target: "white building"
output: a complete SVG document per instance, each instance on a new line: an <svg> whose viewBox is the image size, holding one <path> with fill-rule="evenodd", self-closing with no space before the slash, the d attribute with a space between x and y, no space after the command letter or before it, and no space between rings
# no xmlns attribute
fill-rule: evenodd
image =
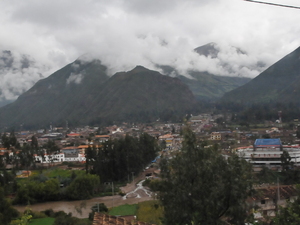
<svg viewBox="0 0 300 225"><path fill-rule="evenodd" d="M293 162L295 166L300 166L300 146L298 145L286 146L282 145L280 139L257 139L253 146L241 147L237 149L237 154L244 159L252 164L253 164L254 170L265 166L271 169L274 168L281 168L281 156L284 150L288 152L291 158L291 162Z"/></svg>

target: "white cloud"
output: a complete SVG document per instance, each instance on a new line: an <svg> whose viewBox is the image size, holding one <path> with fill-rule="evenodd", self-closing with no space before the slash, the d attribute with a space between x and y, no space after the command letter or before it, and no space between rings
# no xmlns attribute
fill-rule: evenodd
<svg viewBox="0 0 300 225"><path fill-rule="evenodd" d="M32 87L34 83L40 79L44 78L42 74L48 72L49 68L39 63L34 61L30 56L22 55L16 52L0 51L0 80L1 78L0 87L0 101L5 100L14 100L22 93Z"/></svg>
<svg viewBox="0 0 300 225"><path fill-rule="evenodd" d="M71 73L71 74L66 81L67 85L71 83L80 84L83 78L83 75L81 74L77 74Z"/></svg>
<svg viewBox="0 0 300 225"><path fill-rule="evenodd" d="M184 74L189 69L207 70L220 75L237 75L255 77L264 69L295 49L300 45L300 28L297 23L300 19L300 10L272 6L252 3L240 0L152 0L116 0L112 1L96 0L81 1L77 0L29 0L25 1L13 0L0 1L1 45L0 50L10 50L15 53L26 54L31 56L39 66L20 71L7 71L6 75L1 75L5 83L0 87L4 89L0 98L15 98L11 90L16 90L20 93L28 88L39 79L46 77L56 70L73 61L80 56L87 53L93 54L109 67L109 72L113 74L118 71L130 70L137 65L142 65L154 70L156 64L172 65ZM192 49L211 42L219 43L221 50L220 59L211 59L198 56ZM299 0L273 0L277 3L300 6ZM228 46L235 46L246 51L248 55L238 55ZM226 71L221 67L225 63L230 65L230 72ZM266 66L259 68L255 67L257 62L264 62Z"/></svg>

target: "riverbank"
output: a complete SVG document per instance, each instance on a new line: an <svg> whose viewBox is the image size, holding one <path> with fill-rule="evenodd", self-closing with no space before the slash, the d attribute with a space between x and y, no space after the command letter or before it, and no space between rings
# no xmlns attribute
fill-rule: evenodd
<svg viewBox="0 0 300 225"><path fill-rule="evenodd" d="M123 199L123 197L118 195L113 196L99 197L87 200L73 201L58 201L52 202L38 203L33 205L25 206L20 206L18 205L14 206L18 211L23 212L26 208L27 207L34 211L43 211L47 209L53 209L53 211L63 211L67 213L72 213L73 216L80 218L88 218L88 216L91 211L91 207L98 203L103 203L109 208L125 204L136 204L140 202L152 200L152 197L131 198ZM85 207L81 209L82 213L80 214L76 209L76 208L80 208L80 205L85 205Z"/></svg>
<svg viewBox="0 0 300 225"><path fill-rule="evenodd" d="M91 211L91 207L98 203L103 203L109 208L121 205L128 204L136 204L140 202L152 200L154 199L147 194L143 194L146 193L139 188L138 189L137 183L144 179L146 171L135 178L132 182L121 188L122 192L126 194L129 193L131 194L125 198L119 195L100 197L98 197L86 200L70 201L58 201L39 203L33 205L25 206L16 205L14 206L18 211L23 212L28 206L31 210L40 212L48 209L53 209L53 211L63 211L67 213L72 213L73 216L80 218L87 218ZM79 209L81 205L86 205L81 210L80 214L77 209Z"/></svg>

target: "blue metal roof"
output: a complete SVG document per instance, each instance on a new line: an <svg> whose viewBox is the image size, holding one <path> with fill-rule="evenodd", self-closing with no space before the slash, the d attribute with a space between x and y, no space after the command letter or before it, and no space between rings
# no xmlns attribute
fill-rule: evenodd
<svg viewBox="0 0 300 225"><path fill-rule="evenodd" d="M255 143L254 144L255 147L272 146L281 146L282 144L280 139L256 139Z"/></svg>

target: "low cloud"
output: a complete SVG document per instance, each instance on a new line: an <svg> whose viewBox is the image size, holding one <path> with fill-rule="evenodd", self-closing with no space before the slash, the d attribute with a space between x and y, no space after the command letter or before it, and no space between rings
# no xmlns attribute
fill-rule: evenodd
<svg viewBox="0 0 300 225"><path fill-rule="evenodd" d="M80 1L76 0L43 0L29 0L22 2L18 0L0 1L0 7L3 13L0 14L1 29L0 38L2 50L10 50L13 54L13 69L6 69L1 66L5 62L0 60L1 72L0 99L15 99L21 93L27 90L37 81L48 76L53 72L72 62L82 55L90 53L108 67L108 72L112 75L117 72L130 70L137 65L141 65L150 69L158 69L156 65L170 65L182 74L188 76L188 70L208 71L210 73L225 76L244 76L253 78L265 69L300 46L300 29L296 21L300 20L299 10L256 4L239 0L176 0L172 1L166 0L119 0L115 1L95 0ZM212 42L219 44L220 51L217 58L201 56L194 52L194 48ZM21 59L23 54L29 55L31 59L30 67L24 68L20 67ZM298 0L286 0L285 4L300 6ZM80 76L73 75L68 82L80 82ZM238 54L231 46L242 49L247 54Z"/></svg>
<svg viewBox="0 0 300 225"><path fill-rule="evenodd" d="M7 100L14 100L21 94L26 91L34 85L40 79L44 78L43 74L47 74L50 69L46 66L42 65L29 56L20 54L15 52L7 51L0 51L0 77L1 81L0 86L0 101Z"/></svg>
<svg viewBox="0 0 300 225"><path fill-rule="evenodd" d="M71 83L80 84L83 78L83 75L81 74L77 74L71 73L71 74L66 81L67 85Z"/></svg>

